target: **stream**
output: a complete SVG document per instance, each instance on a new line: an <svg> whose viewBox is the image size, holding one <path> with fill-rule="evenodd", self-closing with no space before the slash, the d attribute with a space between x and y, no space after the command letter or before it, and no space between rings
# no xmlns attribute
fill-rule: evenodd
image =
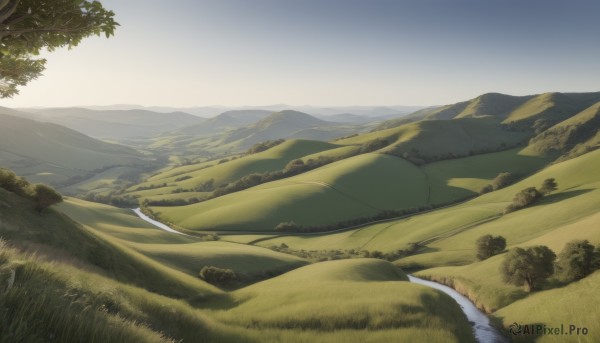
<svg viewBox="0 0 600 343"><path fill-rule="evenodd" d="M136 215L145 221L165 231L182 235L189 236L189 235L180 232L175 230L164 224L155 220L154 220L147 216L143 213L142 212L140 208L132 209L132 211L136 213Z"/></svg>
<svg viewBox="0 0 600 343"><path fill-rule="evenodd" d="M490 325L490 319L481 311L466 297L462 295L450 287L434 282L425 280L409 275L408 276L410 281L414 283L424 285L441 291L452 297L459 305L469 321L474 331L476 340L481 343L501 343L510 342L510 340L501 334L497 329Z"/></svg>

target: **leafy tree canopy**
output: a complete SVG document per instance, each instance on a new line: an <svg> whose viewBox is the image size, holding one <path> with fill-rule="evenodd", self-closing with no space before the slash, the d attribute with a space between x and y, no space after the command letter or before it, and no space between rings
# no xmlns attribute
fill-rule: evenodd
<svg viewBox="0 0 600 343"><path fill-rule="evenodd" d="M544 280L551 276L554 272L554 263L556 256L552 250L545 246L534 246L526 249L520 248L511 249L500 266L500 269L504 282L519 286L524 284L528 292L535 290L539 282Z"/></svg>
<svg viewBox="0 0 600 343"><path fill-rule="evenodd" d="M114 20L114 13L103 8L102 4L97 1L81 0L0 0L0 98L12 97L18 93L18 87L26 85L30 81L40 76L44 68L46 60L34 57L44 49L51 51L61 47L71 48L78 45L82 39L90 36L103 34L107 37L111 36L118 25Z"/></svg>
<svg viewBox="0 0 600 343"><path fill-rule="evenodd" d="M562 281L569 282L575 281L583 278L591 273L594 269L594 246L587 240L574 240L567 243L561 252L558 257L558 261L556 265L559 277Z"/></svg>

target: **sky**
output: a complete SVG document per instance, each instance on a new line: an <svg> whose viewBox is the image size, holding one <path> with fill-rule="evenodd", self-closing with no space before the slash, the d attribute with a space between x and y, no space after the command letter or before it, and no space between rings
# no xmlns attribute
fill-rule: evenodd
<svg viewBox="0 0 600 343"><path fill-rule="evenodd" d="M522 95L555 91L566 92L600 91L600 36L600 1L507 0L213 0L100 0L105 7L114 11L120 26L112 38L90 37L71 50L63 49L42 55L48 59L44 75L21 89L20 94L11 99L0 99L0 105L10 107L130 104L181 107L222 105L231 106L256 106L274 104L325 106L380 105L440 105L466 100L488 92Z"/></svg>

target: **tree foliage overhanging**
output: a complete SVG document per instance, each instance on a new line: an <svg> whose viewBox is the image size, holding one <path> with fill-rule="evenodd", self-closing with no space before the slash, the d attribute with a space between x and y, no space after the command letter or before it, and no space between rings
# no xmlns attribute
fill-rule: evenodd
<svg viewBox="0 0 600 343"><path fill-rule="evenodd" d="M61 47L71 48L78 45L82 39L90 36L103 34L109 37L113 34L118 23L114 21L114 13L104 8L100 2L85 0L0 0L0 98L11 97L19 93L18 87L26 85L30 81L40 76L44 69L45 59L35 57L44 49L51 51Z"/></svg>

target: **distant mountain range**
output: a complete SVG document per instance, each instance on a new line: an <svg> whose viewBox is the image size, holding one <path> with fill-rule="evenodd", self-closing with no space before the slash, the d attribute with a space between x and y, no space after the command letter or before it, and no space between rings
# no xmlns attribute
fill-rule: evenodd
<svg viewBox="0 0 600 343"><path fill-rule="evenodd" d="M152 137L165 132L204 122L206 119L183 112L159 113L146 110L92 110L84 108L50 108L48 109L31 109L26 112L19 112L17 115L43 122L49 122L65 126L90 136L100 138L116 139L146 137Z"/></svg>
<svg viewBox="0 0 600 343"><path fill-rule="evenodd" d="M330 107L308 106L294 106L282 104L259 106L209 106L187 107L173 107L151 106L147 107L133 104L116 104L118 105L98 106L77 106L80 108L84 108L92 110L108 111L121 110L143 110L161 113L183 112L202 117L214 117L225 112L232 111L237 111L260 110L271 112L277 112L285 110L293 110L310 114L316 116L331 116L341 114L350 114L367 117L376 117L387 118L409 114L425 107L423 106L334 106ZM23 108L24 111L37 111L42 108Z"/></svg>

